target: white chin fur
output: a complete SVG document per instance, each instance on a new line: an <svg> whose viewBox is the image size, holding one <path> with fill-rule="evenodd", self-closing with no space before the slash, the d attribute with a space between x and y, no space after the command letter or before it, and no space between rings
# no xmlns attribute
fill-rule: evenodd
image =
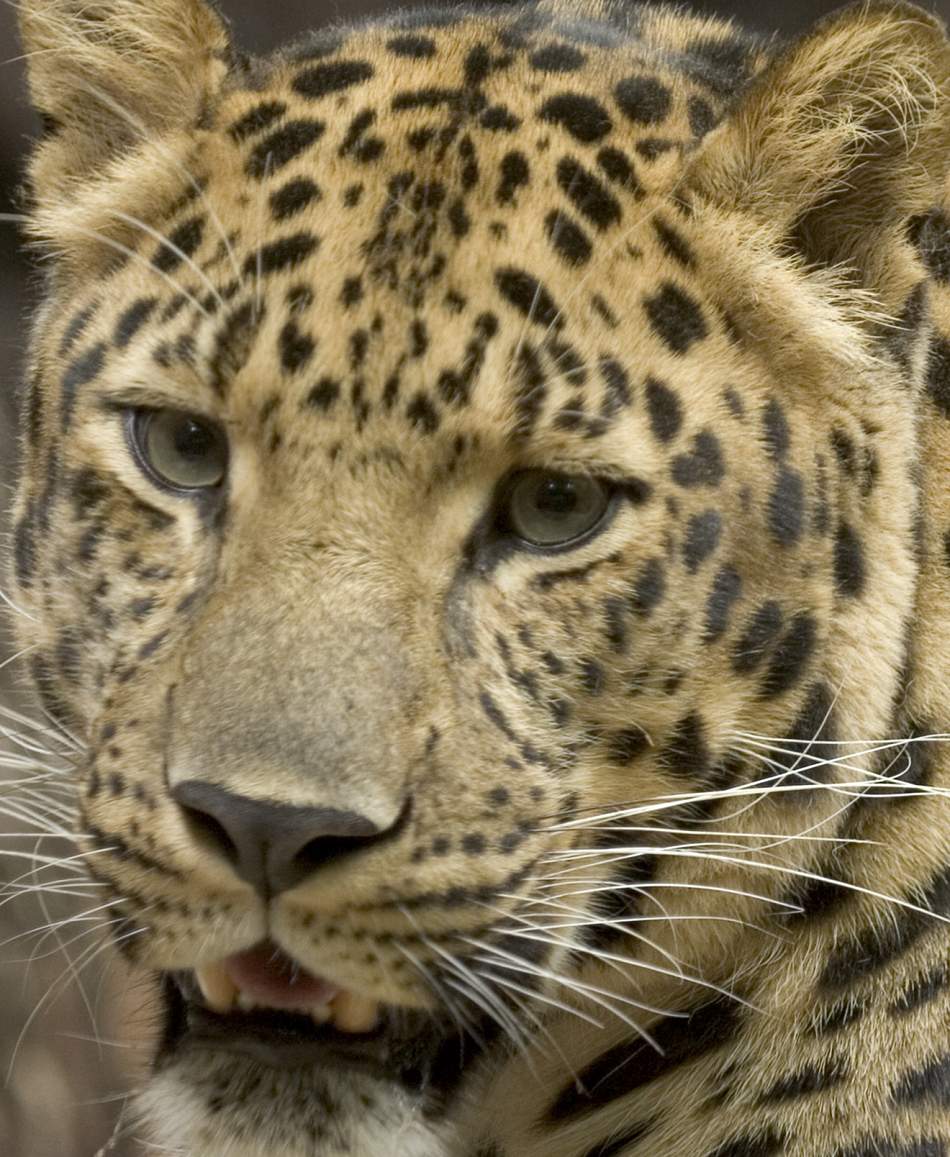
<svg viewBox="0 0 950 1157"><path fill-rule="evenodd" d="M418 1104L401 1091L363 1076L310 1070L281 1073L258 1069L251 1061L203 1056L201 1065L187 1061L154 1078L137 1100L149 1139L171 1157L395 1157L448 1157L455 1151L446 1135L438 1135L422 1116ZM267 1093L259 1098L242 1098L216 1112L208 1107L215 1079L227 1080L229 1076L239 1084L256 1073L264 1071ZM306 1122L299 1121L303 1082L312 1082L314 1115ZM273 1092L272 1077L287 1088L286 1102ZM337 1107L331 1115L319 1107L329 1097ZM367 1109L362 1096L372 1097L372 1108ZM322 1136L315 1143L314 1129Z"/></svg>

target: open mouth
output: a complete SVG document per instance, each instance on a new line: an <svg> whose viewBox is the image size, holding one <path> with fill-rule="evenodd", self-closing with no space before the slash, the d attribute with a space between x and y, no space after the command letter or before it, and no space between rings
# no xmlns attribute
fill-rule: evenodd
<svg viewBox="0 0 950 1157"><path fill-rule="evenodd" d="M422 1011L386 1006L310 974L273 944L265 942L248 951L194 971L174 973L165 988L168 1027L162 1052L166 1058L186 1047L242 1054L274 1068L293 1068L314 1065L337 1068L357 1067L410 1084L426 1080L431 1064L451 1034L440 1016Z"/></svg>

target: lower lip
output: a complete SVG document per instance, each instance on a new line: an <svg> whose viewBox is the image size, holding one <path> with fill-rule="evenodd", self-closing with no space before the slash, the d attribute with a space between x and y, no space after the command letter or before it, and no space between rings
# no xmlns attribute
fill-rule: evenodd
<svg viewBox="0 0 950 1157"><path fill-rule="evenodd" d="M329 1026L317 1026L308 1017L290 1012L272 1011L233 1012L223 1015L217 1014L189 1000L186 1005L187 1037L193 1046L246 1055L271 1067L285 1069L321 1065L380 1068L386 1061L385 1029L381 1027L371 1034L353 1035L340 1032Z"/></svg>

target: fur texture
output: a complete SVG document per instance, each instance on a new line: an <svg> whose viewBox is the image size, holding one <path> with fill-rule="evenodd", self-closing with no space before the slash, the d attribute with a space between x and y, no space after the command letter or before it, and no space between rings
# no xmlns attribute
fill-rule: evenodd
<svg viewBox="0 0 950 1157"><path fill-rule="evenodd" d="M157 1142L193 1157L442 1157L946 1157L950 1152L950 672L950 197L950 48L939 22L909 4L852 6L791 47L761 44L723 23L607 1L420 13L318 34L260 62L236 54L217 15L196 0L25 0L21 15L35 101L51 125L31 168L33 238L56 255L34 334L16 534L14 593L45 708L85 744L77 782L80 835L119 947L142 968L181 973L271 938L316 974L461 1033L413 1082L304 1070L285 1073L184 1043L170 1028L144 1108ZM324 867L264 905L172 795L193 778L252 800L357 813L392 838ZM143 464L131 414L168 409L196 414L226 430L231 457L224 487L190 495L162 486ZM554 551L530 547L512 531L509 484L527 469L599 479L613 497L598 530Z"/></svg>

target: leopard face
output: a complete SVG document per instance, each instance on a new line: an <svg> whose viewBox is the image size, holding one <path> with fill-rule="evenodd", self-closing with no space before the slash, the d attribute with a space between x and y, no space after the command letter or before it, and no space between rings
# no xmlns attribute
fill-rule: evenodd
<svg viewBox="0 0 950 1157"><path fill-rule="evenodd" d="M536 9L406 18L312 37L262 62L237 57L212 14L182 1L193 23L177 37L188 70L171 107L151 107L166 61L116 108L117 71L76 119L51 79L37 98L59 124L35 164L38 229L58 218L65 251L38 322L16 543L16 597L33 618L34 675L48 710L87 746L78 775L82 844L121 952L164 978L168 1027L158 1063L163 1080L200 1090L196 1153L219 1137L214 1104L229 1103L248 1152L337 1152L357 1126L338 1122L358 1090L373 1136L422 1089L443 1100L498 1034L524 1045L545 1002L616 1003L623 986L570 986L594 952L661 970L664 944L634 931L649 890L666 887L701 930L684 934L680 959L715 980L714 945L761 956L763 945L715 926L787 895L788 879L774 872L747 888L741 859L682 856L683 831L715 827L783 835L836 822L835 761L801 758L843 734L879 734L895 698L915 580L912 406L899 386L920 358L915 336L886 348L867 319L871 258L860 293L805 265L824 244L823 224L804 217L805 180L756 213L731 188L733 109L770 62L763 48L722 25L644 10L622 24ZM921 274L901 240L873 288L886 309L908 299ZM815 846L790 841L775 858L789 872L813 868ZM785 755L757 762L750 735L786 737ZM109 50L92 19L81 31L90 59ZM435 1153L440 1142L420 1127L404 1152ZM95 119L110 118L114 145L91 139ZM266 1097L278 1097L280 1121L261 1124ZM322 1116L296 1108L318 1086ZM26 19L33 36L52 35L39 12Z"/></svg>

